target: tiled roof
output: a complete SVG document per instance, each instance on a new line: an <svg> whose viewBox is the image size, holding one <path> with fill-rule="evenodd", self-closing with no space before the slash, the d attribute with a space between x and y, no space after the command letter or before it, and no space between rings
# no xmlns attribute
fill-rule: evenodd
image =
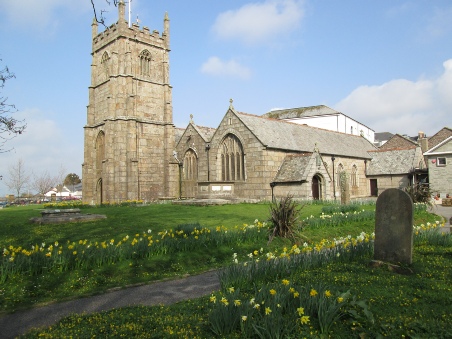
<svg viewBox="0 0 452 339"><path fill-rule="evenodd" d="M275 177L274 182L301 182L307 180L308 170L309 166L308 165L312 157L312 153L309 153L301 155L289 155L284 159L282 164L278 172Z"/></svg>
<svg viewBox="0 0 452 339"><path fill-rule="evenodd" d="M331 131L303 125L288 122L281 120L271 119L258 116L235 112L237 116L260 141L265 146L269 148L279 149L288 151L307 152L312 152L317 144L320 153L342 156L370 159L369 150L376 150L375 146L363 137Z"/></svg>
<svg viewBox="0 0 452 339"><path fill-rule="evenodd" d="M411 173L409 172L415 168L425 167L424 161L420 147L414 148L371 151L372 159L367 166L367 175L380 175L403 174Z"/></svg>
<svg viewBox="0 0 452 339"><path fill-rule="evenodd" d="M263 115L263 117L271 118L276 119L286 119L315 116L336 114L341 113L327 106L323 105L316 106L305 107L286 109L276 110L269 112Z"/></svg>

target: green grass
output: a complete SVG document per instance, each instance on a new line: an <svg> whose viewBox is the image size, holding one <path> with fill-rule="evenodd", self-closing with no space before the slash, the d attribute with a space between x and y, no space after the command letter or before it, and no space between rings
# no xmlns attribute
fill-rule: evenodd
<svg viewBox="0 0 452 339"><path fill-rule="evenodd" d="M211 244L216 226L224 226L221 237L233 240L233 244L225 242L216 247L211 245L189 250L190 256L176 247L165 254L157 254L113 262L96 267L72 269L68 271L48 270L33 276L22 273L8 279L0 286L0 308L7 312L54 300L63 300L102 292L111 287L147 282L227 266L232 262L232 254L236 252L241 259L254 250L262 248L263 252L281 253L284 246L289 248L294 244L282 239L276 239L268 245L266 234L258 234L251 238L242 237L240 229L243 224L253 224L255 219L266 220L269 216L269 206L265 204L246 204L202 207L166 205L134 207L86 208L81 213L107 214L108 219L100 221L59 225L35 225L28 222L29 218L39 216L39 206L16 207L0 210L0 249L20 246L27 247L45 242L47 246L57 241L61 244L86 239L93 243L115 239L115 244L128 234L131 238L152 228L152 235L164 230L175 230L177 226L197 223L212 231L212 235L201 236L195 241ZM348 291L360 300L365 300L377 322L371 325L366 319L357 320L350 316L334 325L334 332L346 337L357 336L362 332L371 338L376 332L399 338L401 334L422 337L426 330L440 338L447 334L446 314L450 313L451 296L452 246L448 240L436 239L432 245L426 237L416 243L413 265L409 267L414 273L408 276L393 273L382 267L375 269L368 266L370 257L365 254L352 260L338 260L302 271L294 270L285 277L301 286L321 281L331 290L339 293ZM168 307L132 308L85 316L74 316L67 318L54 327L38 332L55 337L128 336L139 333L144 338L212 337L211 321L212 308L207 298L200 298ZM296 243L301 247L304 241L314 244L324 239L331 239L349 235L356 236L363 231L370 233L374 230L374 220L353 222L333 227L318 226L301 229L302 236ZM268 275L269 280L255 280L252 290L244 289L242 298L252 295L254 288L274 284L285 276L284 274ZM301 220L311 215L320 216L323 205L305 205L301 212ZM439 218L422 210L415 213L415 224L433 222ZM299 330L306 336L319 337L317 320L313 317L309 326ZM241 337L238 331L223 336L230 338ZM375 205L363 205L364 210L373 210ZM351 325L354 319L362 325Z"/></svg>

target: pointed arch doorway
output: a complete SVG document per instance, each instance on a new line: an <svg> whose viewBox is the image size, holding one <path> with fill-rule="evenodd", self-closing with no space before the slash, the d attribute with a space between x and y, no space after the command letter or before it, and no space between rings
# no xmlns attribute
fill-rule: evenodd
<svg viewBox="0 0 452 339"><path fill-rule="evenodd" d="M312 196L313 200L320 200L323 198L322 193L322 178L318 175L317 174L313 176L312 181Z"/></svg>
<svg viewBox="0 0 452 339"><path fill-rule="evenodd" d="M181 197L186 198L192 198L196 197L197 189L198 165L198 159L196 154L194 150L190 149L185 153L183 162L182 185L182 192Z"/></svg>

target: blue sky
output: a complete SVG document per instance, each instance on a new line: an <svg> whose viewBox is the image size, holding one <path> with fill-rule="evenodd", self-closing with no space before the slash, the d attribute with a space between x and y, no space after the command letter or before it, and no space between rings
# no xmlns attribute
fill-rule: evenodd
<svg viewBox="0 0 452 339"><path fill-rule="evenodd" d="M186 127L191 113L198 125L216 127L227 110L232 97L237 111L260 115L277 108L301 107L324 104L342 112L376 131L415 135L420 129L430 136L445 126L452 127L452 2L448 0L425 1L421 0L400 1L394 0L286 0L172 1L132 0L132 19L153 30L162 31L164 14L168 12L171 27L170 80L173 87L173 119L176 126ZM0 155L0 175L7 178L10 165L21 157L29 171L38 175L44 171L54 174L63 166L67 173L74 172L81 176L81 165L83 161L83 127L86 122L86 109L90 82L92 6L89 0L0 0L0 66L8 66L17 78L8 81L1 95L18 108L15 118L25 119L28 125L24 134L10 141L5 145L15 150ZM117 21L117 9L102 0L96 0L97 8L107 10L106 23L111 24ZM10 192L0 180L0 196Z"/></svg>

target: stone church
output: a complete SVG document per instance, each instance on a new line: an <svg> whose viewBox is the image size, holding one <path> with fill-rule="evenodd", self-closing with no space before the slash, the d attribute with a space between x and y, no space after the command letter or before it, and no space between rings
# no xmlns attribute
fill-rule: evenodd
<svg viewBox="0 0 452 339"><path fill-rule="evenodd" d="M83 201L94 204L139 199L147 201L178 198L218 198L256 200L267 200L289 194L302 199L339 199L346 194L351 198L370 196L372 192L366 173L376 147L361 133L347 133L308 126L293 119L288 120L274 114L252 115L236 111L231 100L218 127L210 128L196 125L192 116L186 129L175 128L172 118L172 88L169 81L170 36L168 15L164 16L164 29L162 33L134 24L129 26L125 19L125 4L121 0L118 6L119 20L99 34L97 22L92 23L92 62L86 125L84 131ZM318 110L332 112L327 106L316 106L302 111Z"/></svg>

